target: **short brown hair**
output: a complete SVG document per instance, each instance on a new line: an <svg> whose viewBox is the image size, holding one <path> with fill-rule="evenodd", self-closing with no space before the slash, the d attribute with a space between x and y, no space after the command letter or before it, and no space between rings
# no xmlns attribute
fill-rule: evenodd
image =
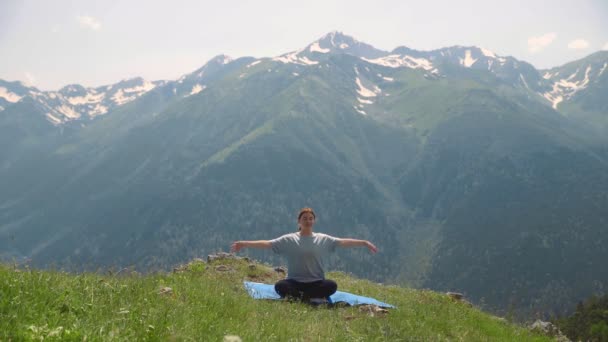
<svg viewBox="0 0 608 342"><path fill-rule="evenodd" d="M316 220L316 216L312 208L306 207L300 210L298 217L298 221L299 221L303 214L307 213L311 213Z"/></svg>

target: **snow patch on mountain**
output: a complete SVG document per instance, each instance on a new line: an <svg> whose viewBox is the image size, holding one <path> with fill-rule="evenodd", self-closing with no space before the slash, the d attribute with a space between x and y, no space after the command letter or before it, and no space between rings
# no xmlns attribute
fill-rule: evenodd
<svg viewBox="0 0 608 342"><path fill-rule="evenodd" d="M480 49L483 55L487 57L494 58L496 58L497 57L495 53L489 50L482 47Z"/></svg>
<svg viewBox="0 0 608 342"><path fill-rule="evenodd" d="M581 69L577 69L576 71L569 76L566 80L569 81L576 77L578 73L580 70Z"/></svg>
<svg viewBox="0 0 608 342"><path fill-rule="evenodd" d="M375 103L373 101L359 98L357 98L358 101L363 104L371 104Z"/></svg>
<svg viewBox="0 0 608 342"><path fill-rule="evenodd" d="M9 102L14 103L18 102L22 97L14 93L10 92L7 88L3 87L0 87L0 98L2 98Z"/></svg>
<svg viewBox="0 0 608 342"><path fill-rule="evenodd" d="M74 105L91 104L95 104L101 102L105 96L105 93L102 93L96 94L94 90L93 92L89 92L86 96L70 97L67 98L67 100L70 104Z"/></svg>
<svg viewBox="0 0 608 342"><path fill-rule="evenodd" d="M56 125L61 123L62 121L54 116L50 113L46 113L45 115L50 122Z"/></svg>
<svg viewBox="0 0 608 342"><path fill-rule="evenodd" d="M466 67L470 67L478 60L471 57L471 50L466 50L465 53L465 57L463 58L459 58L460 64Z"/></svg>
<svg viewBox="0 0 608 342"><path fill-rule="evenodd" d="M599 73L598 76L601 76L605 70L608 66L608 62L604 63L604 64Z"/></svg>
<svg viewBox="0 0 608 342"><path fill-rule="evenodd" d="M123 89L124 92L129 93L138 93L138 95L140 95L153 89L155 86L152 82L146 81L144 81L142 85L130 88Z"/></svg>
<svg viewBox="0 0 608 342"><path fill-rule="evenodd" d="M360 109L355 106L352 107L359 113L363 115L367 115L368 114L364 111Z"/></svg>
<svg viewBox="0 0 608 342"><path fill-rule="evenodd" d="M294 52L293 52L282 55L281 56L272 58L273 61L278 61L287 64L311 65L315 65L319 63L318 61L313 61L308 58L309 57L304 56L300 57L299 54L304 50L299 50Z"/></svg>
<svg viewBox="0 0 608 342"><path fill-rule="evenodd" d="M339 46L340 49L345 49L349 47L349 45L345 43L341 43Z"/></svg>
<svg viewBox="0 0 608 342"><path fill-rule="evenodd" d="M384 66L388 67L395 68L405 67L413 69L422 69L428 71L432 73L438 73L438 71L428 59L422 58L415 58L411 56L405 55L400 55L394 54L383 57L374 59L361 58L370 63Z"/></svg>
<svg viewBox="0 0 608 342"><path fill-rule="evenodd" d="M318 41L310 45L309 51L311 52L328 53L332 50L329 49L321 48Z"/></svg>
<svg viewBox="0 0 608 342"><path fill-rule="evenodd" d="M394 79L390 77L386 77L381 74L377 74L378 76L379 77L386 81L391 82L395 81L394 80Z"/></svg>
<svg viewBox="0 0 608 342"><path fill-rule="evenodd" d="M96 116L105 114L108 112L108 108L107 107L100 104L97 104L88 114L91 118L96 117Z"/></svg>
<svg viewBox="0 0 608 342"><path fill-rule="evenodd" d="M234 60L230 57L226 55L222 55L221 57L220 55L220 60L219 60L222 65L228 64L229 63L233 61Z"/></svg>
<svg viewBox="0 0 608 342"><path fill-rule="evenodd" d="M55 108L56 111L62 114L69 119L75 119L80 118L80 114L76 112L73 108L64 104L59 107Z"/></svg>
<svg viewBox="0 0 608 342"><path fill-rule="evenodd" d="M357 91L358 94L363 97L373 97L378 96L376 95L382 91L376 86L374 86L374 90L371 90L363 86L363 85L359 77L357 77L355 82L358 88Z"/></svg>
<svg viewBox="0 0 608 342"><path fill-rule="evenodd" d="M552 92L547 92L542 95L548 100L548 101L552 103L552 107L555 109L557 109L558 104L563 101L563 96L555 94ZM555 91L555 86L554 89Z"/></svg>
<svg viewBox="0 0 608 342"><path fill-rule="evenodd" d="M257 60L247 65L246 67L249 68L258 64L261 63L261 60Z"/></svg>
<svg viewBox="0 0 608 342"><path fill-rule="evenodd" d="M192 89L188 96L190 96L199 93L205 89L206 87L205 85L197 84L192 88Z"/></svg>
<svg viewBox="0 0 608 342"><path fill-rule="evenodd" d="M156 87L153 83L148 81L144 81L142 85L123 89L119 89L112 97L112 99L116 105L122 105L126 103L130 102L134 100L138 97Z"/></svg>
<svg viewBox="0 0 608 342"><path fill-rule="evenodd" d="M530 88L523 75L520 72L519 77L520 75L520 79L526 88L530 89Z"/></svg>
<svg viewBox="0 0 608 342"><path fill-rule="evenodd" d="M116 105L122 105L135 99L137 97L135 96L125 96L124 91L121 89L120 88L112 97L112 99Z"/></svg>
<svg viewBox="0 0 608 342"><path fill-rule="evenodd" d="M566 78L558 80L554 83L551 91L543 93L542 96L551 102L554 109L557 109L558 104L565 100L567 100L575 94L581 90L586 88L590 80L589 75L593 67L588 66L585 71L585 75L583 79L579 81L573 79L579 74L580 68L575 72Z"/></svg>

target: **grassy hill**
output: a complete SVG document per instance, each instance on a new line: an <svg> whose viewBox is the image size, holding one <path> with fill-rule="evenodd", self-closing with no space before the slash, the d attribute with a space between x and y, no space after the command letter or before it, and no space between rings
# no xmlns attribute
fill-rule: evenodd
<svg viewBox="0 0 608 342"><path fill-rule="evenodd" d="M117 272L72 274L59 271L21 269L5 264L0 266L0 341L41 340L165 340L176 341L196 340L221 341L226 335L237 335L244 341L276 341L299 340L305 341L432 340L491 340L544 341L549 338L532 333L521 327L435 292L380 285L341 273L330 273L329 277L337 281L341 290L373 297L398 306L387 313L372 313L357 307L313 307L301 303L255 300L251 299L243 288L242 280L248 280L271 283L283 276L270 267L242 259L222 259L209 262L195 261L175 269L173 273L158 273L143 275L126 270ZM161 293L167 287L172 289L166 293Z"/></svg>

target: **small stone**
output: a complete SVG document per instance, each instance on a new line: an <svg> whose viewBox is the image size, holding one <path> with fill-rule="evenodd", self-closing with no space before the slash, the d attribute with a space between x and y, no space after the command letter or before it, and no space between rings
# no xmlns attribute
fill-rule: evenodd
<svg viewBox="0 0 608 342"><path fill-rule="evenodd" d="M359 311L368 313L370 316L374 316L376 314L387 314L389 311L376 305L372 304L365 304L367 305L362 305L359 307Z"/></svg>
<svg viewBox="0 0 608 342"><path fill-rule="evenodd" d="M255 264L251 264L248 266L250 270L255 270L257 268Z"/></svg>
<svg viewBox="0 0 608 342"><path fill-rule="evenodd" d="M168 295L172 294L173 291L172 288L168 287L162 287L159 291L158 293L161 295Z"/></svg>
<svg viewBox="0 0 608 342"><path fill-rule="evenodd" d="M275 272L280 273L286 274L286 268L282 266L278 266L280 267L275 267L274 270Z"/></svg>
<svg viewBox="0 0 608 342"><path fill-rule="evenodd" d="M219 265L215 267L215 270L220 272L224 272L232 270L231 269L231 268L225 265Z"/></svg>
<svg viewBox="0 0 608 342"><path fill-rule="evenodd" d="M212 262L216 260L225 259L242 259L231 253L221 252L219 252L215 254L211 254L207 256L207 262Z"/></svg>
<svg viewBox="0 0 608 342"><path fill-rule="evenodd" d="M242 340L239 336L233 335L225 335L223 341L226 342L242 342Z"/></svg>
<svg viewBox="0 0 608 342"><path fill-rule="evenodd" d="M453 292L447 292L446 294L451 298L457 300L462 300L464 297L465 296L461 293Z"/></svg>

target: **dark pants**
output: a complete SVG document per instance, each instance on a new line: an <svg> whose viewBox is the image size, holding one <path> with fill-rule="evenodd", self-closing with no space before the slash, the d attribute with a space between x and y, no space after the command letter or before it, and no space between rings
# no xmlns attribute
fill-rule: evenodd
<svg viewBox="0 0 608 342"><path fill-rule="evenodd" d="M291 297L304 300L307 300L311 298L327 298L337 291L337 283L332 280L327 279L311 282L299 282L292 279L284 279L279 281L275 285L275 290L282 298L287 297Z"/></svg>

